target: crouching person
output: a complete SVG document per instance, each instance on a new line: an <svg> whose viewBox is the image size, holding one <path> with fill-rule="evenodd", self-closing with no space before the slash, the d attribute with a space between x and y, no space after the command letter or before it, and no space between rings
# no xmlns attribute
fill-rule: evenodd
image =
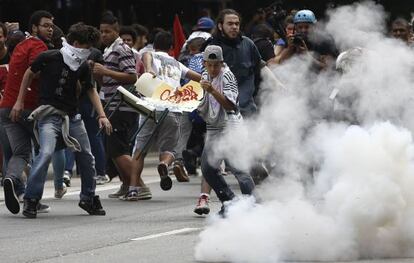
<svg viewBox="0 0 414 263"><path fill-rule="evenodd" d="M79 206L92 215L106 215L98 198L95 194L95 179L96 173L94 163L94 159L83 121L78 113L78 102L79 87L86 88L89 97L98 114L99 126L105 128L106 132L110 133L112 129L109 121L106 117L97 92L92 83L91 72L86 61L90 53L89 48L99 40L99 32L91 26L80 23L71 26L67 36L67 42L63 43L62 49L47 51L39 55L25 73L21 84L18 98L12 110L11 116L18 117L23 109L24 99L27 89L35 76L40 74L39 99L39 107L28 117L35 121L35 130L36 138L40 146L39 153L35 158L30 173L24 198L24 204L23 215L34 219L37 215L37 205L42 196L48 168L53 152L58 148L67 147L75 151L76 160L81 172L81 189Z"/></svg>
<svg viewBox="0 0 414 263"><path fill-rule="evenodd" d="M200 116L204 119L207 124L207 130L204 148L201 159L201 167L202 173L205 179L215 192L222 203L233 199L235 195L229 187L224 179L220 169L220 165L223 160L214 156L214 141L217 141L224 133L225 128L228 129L236 128L243 119L238 109L238 89L237 82L235 77L229 68L223 61L223 56L221 47L213 45L209 45L205 50L203 55L205 70L202 75L201 85L206 93L198 109ZM236 169L226 162L227 167L232 171L238 181L242 194L251 195L255 186L251 176L247 173ZM225 208L224 203L219 214L224 217Z"/></svg>

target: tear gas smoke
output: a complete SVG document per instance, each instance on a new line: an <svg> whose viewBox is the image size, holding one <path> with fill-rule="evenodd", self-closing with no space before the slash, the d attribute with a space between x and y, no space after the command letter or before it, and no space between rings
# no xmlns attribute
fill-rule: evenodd
<svg viewBox="0 0 414 263"><path fill-rule="evenodd" d="M195 249L196 260L242 262L274 262L286 260L352 260L360 258L414 257L414 191L414 145L411 134L414 129L413 101L414 51L401 42L388 38L385 33L386 13L382 7L371 2L365 2L342 7L328 11L328 19L323 26L333 37L341 50L360 47L342 74L329 70L317 75L309 70L310 61L302 57L296 57L272 69L285 87L279 89L269 77L264 80L261 112L256 118L245 121L241 129L228 131L228 135L218 142L216 154L228 157L238 167L247 169L261 159L269 160L274 167L268 181L257 189L262 201L259 205L251 198L242 198L230 205L227 219L212 218L211 223L200 235L200 240ZM338 93L333 100L329 98L335 89Z"/></svg>

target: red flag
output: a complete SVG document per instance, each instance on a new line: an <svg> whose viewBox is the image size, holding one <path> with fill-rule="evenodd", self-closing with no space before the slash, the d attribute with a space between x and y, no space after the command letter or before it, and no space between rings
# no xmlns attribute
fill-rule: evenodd
<svg viewBox="0 0 414 263"><path fill-rule="evenodd" d="M186 39L181 23L177 14L176 14L174 19L173 28L174 41L173 50L173 55L176 59L179 56L181 49L183 46L186 40Z"/></svg>

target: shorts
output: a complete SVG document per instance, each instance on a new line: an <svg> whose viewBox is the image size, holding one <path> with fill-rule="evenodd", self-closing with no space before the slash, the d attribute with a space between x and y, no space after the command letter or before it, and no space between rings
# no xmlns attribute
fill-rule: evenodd
<svg viewBox="0 0 414 263"><path fill-rule="evenodd" d="M180 135L180 125L182 114L180 113L170 112L166 117L162 123L158 130L153 136L150 145L155 145L160 153L169 153L174 156L176 155L174 150L178 142ZM155 128L155 124L153 120L148 120L142 129L137 136L135 141L134 152L137 150L141 152L153 133ZM140 126L143 122L143 119L140 120Z"/></svg>
<svg viewBox="0 0 414 263"><path fill-rule="evenodd" d="M112 159L124 155L131 155L131 137L135 130L138 120L139 114L134 112L117 111L111 118L111 122L113 131L112 135L106 136L105 145L107 157Z"/></svg>

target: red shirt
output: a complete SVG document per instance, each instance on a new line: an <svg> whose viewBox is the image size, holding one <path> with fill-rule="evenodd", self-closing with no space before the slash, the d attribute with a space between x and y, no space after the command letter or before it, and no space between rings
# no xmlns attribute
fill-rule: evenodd
<svg viewBox="0 0 414 263"><path fill-rule="evenodd" d="M16 102L19 92L24 73L40 53L48 49L45 43L41 40L35 37L30 37L17 45L14 50L9 63L9 72L4 91L4 96L0 106L0 108L12 108ZM38 81L34 79L30 86L30 90L27 91L24 101L24 108L32 110L38 106Z"/></svg>
<svg viewBox="0 0 414 263"><path fill-rule="evenodd" d="M8 73L8 65L0 65L0 93L3 94L3 92L5 85Z"/></svg>

